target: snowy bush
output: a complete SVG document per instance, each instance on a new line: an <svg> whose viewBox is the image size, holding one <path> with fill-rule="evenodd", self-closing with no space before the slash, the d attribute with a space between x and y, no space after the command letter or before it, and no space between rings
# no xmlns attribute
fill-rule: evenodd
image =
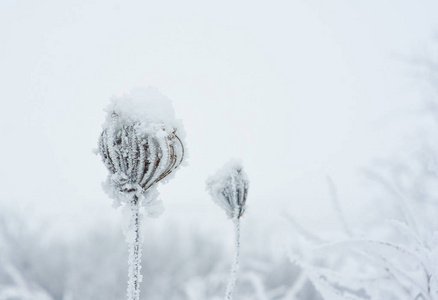
<svg viewBox="0 0 438 300"><path fill-rule="evenodd" d="M170 174L180 166L184 158L184 145L181 138L184 134L181 122L176 120L170 100L163 96L154 87L145 89L135 89L128 95L118 98L114 98L106 110L107 116L99 142L99 153L109 173L107 180L104 186L110 197L114 199L117 206L122 205L127 220L124 231L129 247L129 266L128 299L138 300L140 291L139 285L142 280L140 269L142 235L140 231L140 226L142 214L141 207L151 216L158 216L162 210L155 184L164 179L168 180Z"/></svg>
<svg viewBox="0 0 438 300"><path fill-rule="evenodd" d="M374 185L380 187L380 198L373 210L379 210L378 217L370 221L365 229L351 227L339 209L336 209L338 219L344 230L345 238L336 240L324 239L312 232L308 232L292 221L306 241L303 250L291 252L290 257L292 261L302 267L317 289L325 299L333 299L434 300L438 298L438 144L436 139L438 126L434 121L438 121L438 97L428 97L427 106L428 115L423 117L428 126L421 134L426 140L410 146L415 148L413 153L402 152L398 158L379 162L375 167L364 172ZM429 77L433 80L432 85L436 93L438 70L435 63L428 61L425 65ZM389 204L390 209L385 209L383 204ZM334 208L339 207L336 198Z"/></svg>
<svg viewBox="0 0 438 300"><path fill-rule="evenodd" d="M38 222L34 224L29 223L29 214L17 214L8 209L1 208L0 213L0 250L0 299L5 300L102 300L121 300L124 296L125 281L127 281L124 237L118 228L120 224L111 220L101 220L79 234L67 239L61 231L49 236L48 232L60 225L49 220L44 227ZM145 241L144 256L154 258L142 263L142 273L147 284L140 285L141 293L147 299L197 300L214 299L226 288L229 271L229 258L231 254L226 236L206 230L203 226L188 225L182 217L171 222L155 223L148 225L148 237ZM268 228L257 219L247 215L246 223L251 230L241 237L244 243L252 246L242 248L242 254L245 258L236 288L240 300L319 300L311 286L303 278L298 268L288 263L286 257L275 246L272 237L272 227ZM255 242L253 236L259 237ZM196 217L202 219L201 215Z"/></svg>
<svg viewBox="0 0 438 300"><path fill-rule="evenodd" d="M326 240L312 233L305 233L307 244L300 254L295 253L291 254L292 261L302 267L317 289L325 299L383 299L387 300L418 299L438 299L438 222L436 218L438 211L438 205L423 198L411 198L412 190L404 190L413 182L418 182L418 173L404 164L405 172L390 170L386 175L381 172L372 172L367 175L383 186L388 193L385 198L393 200L392 215L381 223L374 223L378 233L372 234L374 228L370 225L368 232L356 233L361 231L347 226L350 230L344 232L345 239ZM431 175L436 181L436 176L431 173L425 177L420 175L424 184L431 180ZM432 192L437 196L436 191L424 189L425 194ZM391 179L387 176L392 173L395 177Z"/></svg>

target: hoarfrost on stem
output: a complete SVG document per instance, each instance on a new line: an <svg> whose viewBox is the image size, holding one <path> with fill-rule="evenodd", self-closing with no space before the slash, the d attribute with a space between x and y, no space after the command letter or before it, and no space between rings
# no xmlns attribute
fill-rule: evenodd
<svg viewBox="0 0 438 300"><path fill-rule="evenodd" d="M230 276L227 287L225 299L227 300L231 300L232 299L232 295L237 279L237 275L239 270L240 248L240 218L235 218L237 219L233 219L235 227L235 253L234 260L233 264L231 268Z"/></svg>
<svg viewBox="0 0 438 300"><path fill-rule="evenodd" d="M106 109L107 115L99 141L99 152L109 173L103 188L115 202L115 206L122 206L126 221L123 230L129 245L129 266L128 299L139 300L139 285L142 278L140 272L142 234L140 232L140 226L142 210L139 208L143 207L149 216L159 216L163 210L155 184L164 179L169 180L173 171L179 168L186 157L184 142L185 133L181 122L175 118L173 109L170 100L164 96L156 88L134 89L131 94L113 98L110 105Z"/></svg>

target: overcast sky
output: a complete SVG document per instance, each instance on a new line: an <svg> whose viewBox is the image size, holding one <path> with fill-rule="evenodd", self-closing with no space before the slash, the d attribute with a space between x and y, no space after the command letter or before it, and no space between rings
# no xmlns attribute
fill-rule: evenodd
<svg viewBox="0 0 438 300"><path fill-rule="evenodd" d="M329 198L325 177L330 174L347 202L348 197L366 197L353 186L360 181L355 176L358 167L367 166L374 158L385 157L403 148L416 125L422 97L408 61L413 56L425 54L438 26L438 4L437 0L421 1L294 1L114 1L14 1L0 0L0 74L2 98L1 136L3 141L1 148L2 166L0 174L1 202L13 205L20 203L27 209L43 208L61 217L91 213L111 214L111 202L102 191L101 184L107 173L99 158L93 154L104 118L103 110L112 95L127 93L136 86L155 86L172 100L178 117L184 121L190 155L189 166L180 170L173 181L161 188L161 196L170 215L177 210L220 214L205 191L205 179L232 157L242 158L251 182L248 202L254 211L276 211L280 204L296 214L306 216L313 214L317 200Z"/></svg>

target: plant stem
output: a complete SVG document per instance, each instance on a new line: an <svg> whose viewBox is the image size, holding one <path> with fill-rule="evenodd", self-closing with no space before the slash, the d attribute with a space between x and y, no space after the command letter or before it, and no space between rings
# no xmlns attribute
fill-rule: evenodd
<svg viewBox="0 0 438 300"><path fill-rule="evenodd" d="M130 209L131 209L130 224L134 231L135 239L129 242L129 256L128 287L128 291L127 295L129 300L139 300L140 290L140 283L142 278L140 273L141 265L141 250L140 229L139 206L138 199L136 195L131 202Z"/></svg>
<svg viewBox="0 0 438 300"><path fill-rule="evenodd" d="M233 220L235 232L235 255L233 264L231 268L231 271L227 287L225 298L227 300L231 300L232 298L232 294L236 283L238 270L239 270L239 266L240 244L240 219L237 217L233 219Z"/></svg>

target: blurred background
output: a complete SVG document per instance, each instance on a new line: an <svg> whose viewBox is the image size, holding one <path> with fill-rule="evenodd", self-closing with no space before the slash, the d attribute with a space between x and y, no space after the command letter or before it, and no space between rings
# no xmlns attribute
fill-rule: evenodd
<svg viewBox="0 0 438 300"><path fill-rule="evenodd" d="M432 0L410 1L219 1L139 1L135 0L19 1L0 0L0 67L2 115L0 119L2 168L0 174L0 299L119 299L125 296L127 273L127 248L120 227L120 215L100 186L108 173L99 157L93 154L105 115L103 110L112 96L129 93L133 87L153 85L172 100L178 118L183 120L187 134L189 165L179 170L174 180L158 188L167 211L160 218L145 220L142 296L146 299L220 299L224 291L233 253L232 224L205 192L205 180L231 158L241 158L250 179L247 214L242 223L242 246L241 271L236 290L239 299L320 299L298 267L289 261L286 250L297 245L297 239L289 217L310 230L323 231L329 237L338 235L340 226L330 200L334 192L349 221L363 229L392 208L381 201L381 191L373 185L364 169L375 170L394 160L406 162L423 149L436 149L436 77L438 2Z"/></svg>

